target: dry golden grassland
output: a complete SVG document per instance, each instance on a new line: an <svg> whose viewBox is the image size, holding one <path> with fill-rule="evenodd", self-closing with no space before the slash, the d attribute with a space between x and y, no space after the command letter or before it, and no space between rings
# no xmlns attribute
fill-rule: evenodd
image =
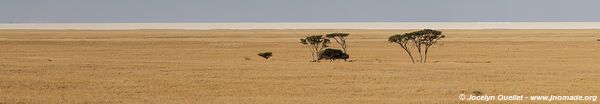
<svg viewBox="0 0 600 104"><path fill-rule="evenodd" d="M189 103L193 104L208 103L320 103L327 104L338 103L342 104L355 103L485 103L589 103L589 101L494 101L490 102L457 100L462 89L469 94L474 91L479 91L486 95L592 95L600 96L600 42L595 40L600 37L600 30L442 30L447 37L431 48L427 64L412 64L402 48L386 41L391 34L410 32L416 30L112 30L108 31L58 30L0 30L0 103L43 103L47 104L68 103L141 103L170 104ZM337 61L309 62L311 58L309 50L298 42L300 38L313 34L323 34L331 32L350 32L348 47L351 62ZM264 51L272 51L274 56L268 60L263 59L256 54ZM333 43L331 47L340 47Z"/></svg>

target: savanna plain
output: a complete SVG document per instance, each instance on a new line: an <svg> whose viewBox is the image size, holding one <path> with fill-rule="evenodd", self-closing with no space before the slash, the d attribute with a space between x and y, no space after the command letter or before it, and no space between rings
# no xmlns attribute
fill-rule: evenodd
<svg viewBox="0 0 600 104"><path fill-rule="evenodd" d="M375 103L422 103L426 104L443 103L595 103L588 101L462 101L457 98L463 92L468 95L474 92L480 92L484 95L590 95L600 96L600 40L600 30L577 29L573 30L512 30L491 29L487 30L441 30L446 37L438 41L430 50L427 64L414 64L399 45L387 42L387 38L392 35L410 32L416 30L0 30L0 104L109 104L114 103L135 104L175 104L188 103L192 104L225 103L320 103L324 104ZM333 32L347 32L351 35L347 38L349 61L331 61L311 62L311 51L304 45L298 39L315 34L325 34ZM265 51L273 52L273 57L267 60L256 54ZM338 44L332 43L330 47L339 48Z"/></svg>

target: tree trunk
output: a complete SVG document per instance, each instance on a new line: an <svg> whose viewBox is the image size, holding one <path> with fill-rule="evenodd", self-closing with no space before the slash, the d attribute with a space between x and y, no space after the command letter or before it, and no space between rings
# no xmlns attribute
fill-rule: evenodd
<svg viewBox="0 0 600 104"><path fill-rule="evenodd" d="M423 59L421 49L421 44L418 43L421 43L415 40L413 40L414 44L417 49L419 53L420 58L419 62L420 61L421 64L423 60L422 59Z"/></svg>
<svg viewBox="0 0 600 104"><path fill-rule="evenodd" d="M344 53L348 54L347 50L345 49L347 48L345 39L341 39L342 45L341 43L342 47L342 48L344 52Z"/></svg>
<svg viewBox="0 0 600 104"><path fill-rule="evenodd" d="M405 46L401 45L402 47L407 53L411 59L412 63L415 64L414 58L413 57L411 53Z"/></svg>
<svg viewBox="0 0 600 104"><path fill-rule="evenodd" d="M344 44L346 43L342 44L342 48L344 53L348 54L347 50L346 49L346 44Z"/></svg>
<svg viewBox="0 0 600 104"><path fill-rule="evenodd" d="M314 61L316 62L319 62L319 57L320 59L319 52L319 48L317 48L319 47L315 48L315 53L314 51L315 57Z"/></svg>
<svg viewBox="0 0 600 104"><path fill-rule="evenodd" d="M430 46L426 46L424 59L424 63L426 63L427 62L428 50Z"/></svg>
<svg viewBox="0 0 600 104"><path fill-rule="evenodd" d="M311 48L311 53L312 57L311 61L314 62L315 62L316 57L317 57L314 51L314 47L312 50Z"/></svg>
<svg viewBox="0 0 600 104"><path fill-rule="evenodd" d="M308 47L311 54L311 60L310 60L311 62L314 58L314 56L313 47L312 49L310 45L307 45L307 49Z"/></svg>
<svg viewBox="0 0 600 104"><path fill-rule="evenodd" d="M318 56L319 58L318 53L318 48L319 50L318 45L313 44L312 46L314 51L312 52L313 54L313 60L311 61L316 62L318 62Z"/></svg>
<svg viewBox="0 0 600 104"><path fill-rule="evenodd" d="M334 37L334 41L335 39L337 43L340 44L344 53L348 54L346 50L346 43L345 38L341 37L336 37L338 38Z"/></svg>
<svg viewBox="0 0 600 104"><path fill-rule="evenodd" d="M422 53L420 45L418 48L417 46L420 58L420 61L419 59L420 63L423 63L423 58Z"/></svg>
<svg viewBox="0 0 600 104"><path fill-rule="evenodd" d="M311 57L312 56L310 61L312 62L314 59L314 50L312 45L309 46L309 48L311 53Z"/></svg>
<svg viewBox="0 0 600 104"><path fill-rule="evenodd" d="M413 57L411 53L409 51L408 53L409 57L410 57L413 64L415 64L414 58ZM407 49L406 51L408 51Z"/></svg>

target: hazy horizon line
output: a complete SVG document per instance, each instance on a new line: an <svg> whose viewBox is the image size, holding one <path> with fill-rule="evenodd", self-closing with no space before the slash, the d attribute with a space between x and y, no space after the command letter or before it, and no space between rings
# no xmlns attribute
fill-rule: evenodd
<svg viewBox="0 0 600 104"><path fill-rule="evenodd" d="M389 22L380 22L358 21L339 21L317 22L304 22L300 21L302 22L0 22L0 24L81 24L102 24L106 23L109 24L130 23L593 23L600 22L600 21L403 21L395 22L397 21Z"/></svg>
<svg viewBox="0 0 600 104"><path fill-rule="evenodd" d="M87 29L96 30L125 30L148 29L193 29L202 30L225 29L421 29L425 28L436 29L600 29L600 22L275 22L277 23L261 22L252 23L250 22L242 23L238 22L234 23L230 23L22 23L6 24L0 23L0 29L72 29L89 30Z"/></svg>

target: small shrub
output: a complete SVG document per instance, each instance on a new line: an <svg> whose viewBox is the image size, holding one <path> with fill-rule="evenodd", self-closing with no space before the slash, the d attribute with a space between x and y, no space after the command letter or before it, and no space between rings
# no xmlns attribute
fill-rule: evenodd
<svg viewBox="0 0 600 104"><path fill-rule="evenodd" d="M259 53L258 55L266 59L270 59L268 58L272 57L272 52L261 52L263 53Z"/></svg>
<svg viewBox="0 0 600 104"><path fill-rule="evenodd" d="M482 93L484 92L476 91L471 92L476 96L480 96L484 94Z"/></svg>

